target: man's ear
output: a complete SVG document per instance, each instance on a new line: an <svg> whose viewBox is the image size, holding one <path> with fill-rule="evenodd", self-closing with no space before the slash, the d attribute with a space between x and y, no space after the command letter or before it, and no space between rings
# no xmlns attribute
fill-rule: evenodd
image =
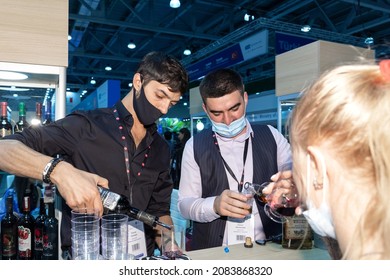
<svg viewBox="0 0 390 280"><path fill-rule="evenodd" d="M133 77L133 87L135 90L135 91L139 92L141 88L142 84L141 75L140 73L135 73Z"/></svg>
<svg viewBox="0 0 390 280"><path fill-rule="evenodd" d="M202 107L205 113L208 115L207 109L205 104L203 103L202 102Z"/></svg>

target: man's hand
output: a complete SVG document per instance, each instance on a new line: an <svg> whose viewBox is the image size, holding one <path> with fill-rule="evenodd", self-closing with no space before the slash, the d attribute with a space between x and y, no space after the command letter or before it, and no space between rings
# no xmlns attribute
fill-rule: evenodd
<svg viewBox="0 0 390 280"><path fill-rule="evenodd" d="M248 197L240 193L234 191L228 190L224 190L220 196L217 196L214 202L214 211L221 216L226 216L234 218L245 218L251 211L251 206L246 203Z"/></svg>
<svg viewBox="0 0 390 280"><path fill-rule="evenodd" d="M97 188L97 185L108 188L108 180L95 174L94 174L77 169L67 162L60 162L53 171L51 175L51 179L57 186L58 190L70 208L93 208L98 210L100 217L103 213L103 207L99 192Z"/></svg>

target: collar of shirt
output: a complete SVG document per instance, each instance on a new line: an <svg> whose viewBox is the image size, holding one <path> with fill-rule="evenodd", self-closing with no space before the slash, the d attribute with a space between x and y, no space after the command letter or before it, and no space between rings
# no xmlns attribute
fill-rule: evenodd
<svg viewBox="0 0 390 280"><path fill-rule="evenodd" d="M119 117L129 129L130 130L133 125L134 121L132 114L128 111L120 99L115 105L117 109ZM157 131L157 125L155 124L153 124L147 127L147 131L152 135L153 134Z"/></svg>
<svg viewBox="0 0 390 280"><path fill-rule="evenodd" d="M244 142L251 134L253 137L253 133L254 133L250 124L248 120L246 119L245 118L246 124L246 132L242 134L237 137L233 138L229 138L220 136L218 133L215 133L216 137L217 137L218 141L229 142Z"/></svg>

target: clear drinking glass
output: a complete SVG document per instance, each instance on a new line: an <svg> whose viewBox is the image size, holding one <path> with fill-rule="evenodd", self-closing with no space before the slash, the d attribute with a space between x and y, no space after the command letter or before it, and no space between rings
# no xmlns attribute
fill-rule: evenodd
<svg viewBox="0 0 390 280"><path fill-rule="evenodd" d="M175 226L170 230L162 230L161 233L161 241L162 255L171 260L175 260L175 259L183 254L183 250L185 250L185 228L179 226Z"/></svg>
<svg viewBox="0 0 390 280"><path fill-rule="evenodd" d="M109 260L125 260L129 258L128 253L128 216L124 214L110 214L102 216L101 223L102 250L102 255L104 259Z"/></svg>

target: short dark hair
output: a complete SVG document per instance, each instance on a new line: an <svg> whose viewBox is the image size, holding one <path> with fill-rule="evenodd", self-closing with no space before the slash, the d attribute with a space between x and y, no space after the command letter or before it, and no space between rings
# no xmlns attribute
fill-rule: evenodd
<svg viewBox="0 0 390 280"><path fill-rule="evenodd" d="M160 52L150 52L142 59L136 72L141 74L142 81L146 84L153 80L163 84L167 84L172 91L177 91L182 94L186 92L188 87L188 73L182 65L179 60L170 55Z"/></svg>
<svg viewBox="0 0 390 280"><path fill-rule="evenodd" d="M164 138L167 140L171 140L172 138L172 132L168 130L164 132Z"/></svg>
<svg viewBox="0 0 390 280"><path fill-rule="evenodd" d="M231 69L225 68L221 68L223 69L218 69L211 72L206 75L200 83L199 90L203 101L206 105L206 98L216 98L221 97L227 94L229 94L237 90L244 94L244 86L243 81L239 73Z"/></svg>
<svg viewBox="0 0 390 280"><path fill-rule="evenodd" d="M182 141L186 142L191 136L191 134L188 128L184 127L180 129L179 132L183 134L183 139Z"/></svg>

